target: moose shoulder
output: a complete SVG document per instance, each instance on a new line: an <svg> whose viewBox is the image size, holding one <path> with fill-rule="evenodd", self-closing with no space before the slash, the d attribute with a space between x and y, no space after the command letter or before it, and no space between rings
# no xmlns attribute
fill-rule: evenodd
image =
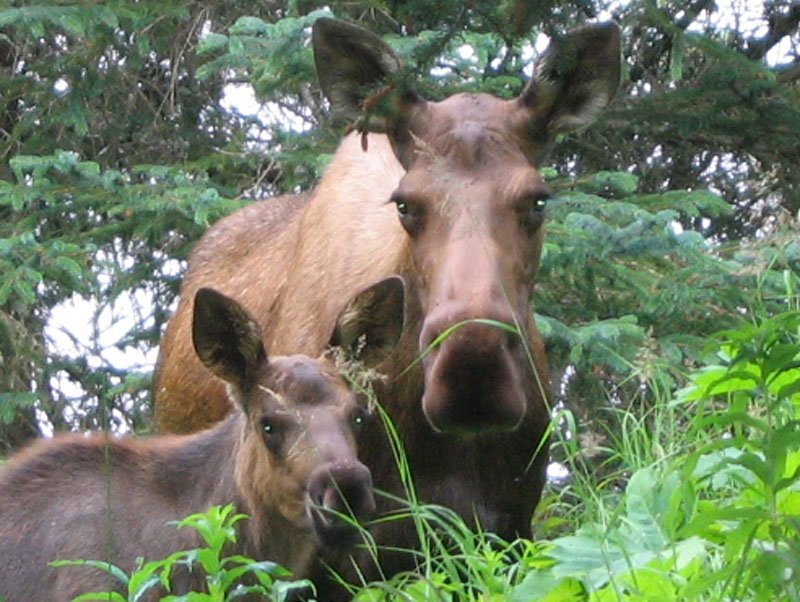
<svg viewBox="0 0 800 602"><path fill-rule="evenodd" d="M188 328L193 292L202 285L238 294L270 335L269 348L317 353L351 293L392 274L400 274L407 284L406 321L399 344L388 351L380 368L388 377L379 397L401 435L420 500L443 504L507 538L529 532L529 520L541 494L547 461L548 377L542 342L533 321L530 303L542 247L547 188L538 170L556 135L590 124L615 93L620 73L619 30L613 23L589 26L555 39L518 98L506 101L486 94L456 94L437 103L425 100L397 74L401 62L379 37L340 20L318 19L312 33L319 80L336 113L356 121L367 103L385 120L385 133L346 136L317 188L303 197L285 197L253 205L215 224L191 256L179 306L165 333L154 390L157 425L165 430L192 430L219 418L226 410L222 387L191 355ZM373 436L364 444L377 487L398 495L403 493L386 437ZM385 522L374 530L378 544L414 547L405 524ZM374 324L383 318L368 312L352 319ZM404 566L385 559L383 569L388 573ZM278 288L263 287L262 282L281 282Z"/></svg>
<svg viewBox="0 0 800 602"><path fill-rule="evenodd" d="M369 409L346 384L332 360L296 355L266 357L259 326L238 303L210 289L199 290L194 305L193 340L197 355L207 369L228 384L235 409L229 417L209 430L190 435L156 437L138 440L128 437L65 435L39 442L10 459L0 470L0 597L7 602L69 600L82 593L118 588L122 585L96 569L85 567L51 568L48 563L57 559L82 559L107 561L130 573L140 556L150 561L199 546L199 536L185 529L179 530L167 524L192 513L204 512L212 505L233 504L250 518L237 524L237 540L225 552L278 562L300 577L306 575L318 549L334 550L354 543L357 532L343 514L361 519L370 515L375 508L370 471L356 456L356 437ZM395 278L378 284L363 294L402 308L402 284ZM205 575L182 566L173 572L173 592L202 591ZM160 599L157 591L146 599Z"/></svg>

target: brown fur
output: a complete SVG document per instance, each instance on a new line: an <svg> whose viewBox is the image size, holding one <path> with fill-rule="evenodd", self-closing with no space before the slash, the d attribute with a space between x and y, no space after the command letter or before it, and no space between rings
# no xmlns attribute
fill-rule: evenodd
<svg viewBox="0 0 800 602"><path fill-rule="evenodd" d="M352 540L352 530L342 521L327 516L328 509L362 518L374 509L369 471L356 458L353 416L364 411L331 362L299 356L266 357L257 324L232 300L204 291L205 297L198 296L194 338L198 354L215 374L226 377L237 410L215 427L192 435L155 437L142 440L101 435L61 435L50 441L39 441L10 459L0 470L0 596L6 602L45 602L67 600L87 591L120 590L120 584L100 570L84 567L49 568L48 562L58 559L90 559L111 562L130 574L140 556L147 560L161 559L176 551L200 547L201 539L190 529L177 529L168 523L216 505L232 504L251 518L238 522L238 540L225 552L272 560L303 577L319 546ZM201 572L182 569L173 574L173 594L201 588L205 577ZM157 591L147 599L157 599Z"/></svg>
<svg viewBox="0 0 800 602"><path fill-rule="evenodd" d="M240 296L270 334L270 346L316 354L325 344L327 333L349 295L390 274L401 274L408 286L406 323L401 340L380 368L389 378L379 397L401 434L420 500L447 505L468 520L475 518L486 528L509 538L529 533L529 522L545 481L548 377L543 345L529 306L543 241L541 202L548 192L537 170L556 135L590 123L614 93L619 75L619 31L607 25L575 31L556 42L519 98L508 101L481 94L457 94L438 103L423 101L410 89L398 87L383 134L371 134L346 136L317 188L308 197L279 199L280 204L296 204L279 222L268 218L270 201L258 203L217 223L198 245L189 262L180 304L164 336L154 390L156 422L164 430L194 430L225 413L220 387L193 358L189 350L187 322L194 289L209 284ZM356 96L368 83L380 86L390 80L398 62L382 40L346 23L322 19L315 25L314 44L321 84L338 113L356 119L366 98ZM404 495L385 436L374 435L364 442L367 459L379 489ZM406 522L383 523L373 531L379 544L415 547L413 531ZM427 353L428 346L457 323L477 319L495 320L519 326L521 338L488 324L468 323ZM381 557L387 574L409 566L409 558ZM363 557L360 568L368 576L378 575ZM196 404L205 398L214 410ZM424 361L413 363L425 351Z"/></svg>

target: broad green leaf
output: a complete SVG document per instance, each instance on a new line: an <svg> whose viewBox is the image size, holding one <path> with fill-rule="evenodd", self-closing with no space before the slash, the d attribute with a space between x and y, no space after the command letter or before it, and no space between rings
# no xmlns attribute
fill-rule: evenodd
<svg viewBox="0 0 800 602"><path fill-rule="evenodd" d="M509 602L529 602L533 601L542 602L576 602L585 599L585 590L577 579L571 578L557 579L545 571L530 571L520 585L515 587L509 597Z"/></svg>

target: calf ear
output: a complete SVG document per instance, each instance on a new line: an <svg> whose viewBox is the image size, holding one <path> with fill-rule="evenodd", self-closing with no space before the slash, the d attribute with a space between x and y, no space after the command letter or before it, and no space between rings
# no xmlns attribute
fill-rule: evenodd
<svg viewBox="0 0 800 602"><path fill-rule="evenodd" d="M369 368L379 364L391 351L400 339L404 325L404 304L405 288L403 280L397 276L392 276L369 287L354 297L340 314L330 341L330 345L342 347L351 356L363 361Z"/></svg>
<svg viewBox="0 0 800 602"><path fill-rule="evenodd" d="M267 358L262 339L262 333L258 324L242 305L230 298L210 288L200 288L195 295L192 332L195 351L203 364L215 375L243 391L252 383L256 369L265 362Z"/></svg>
<svg viewBox="0 0 800 602"><path fill-rule="evenodd" d="M541 136L543 130L549 137L583 127L592 123L614 95L619 83L621 67L620 30L616 24L610 22L585 27L568 33L564 36L555 39L537 64L533 77L517 101L532 111L534 136Z"/></svg>

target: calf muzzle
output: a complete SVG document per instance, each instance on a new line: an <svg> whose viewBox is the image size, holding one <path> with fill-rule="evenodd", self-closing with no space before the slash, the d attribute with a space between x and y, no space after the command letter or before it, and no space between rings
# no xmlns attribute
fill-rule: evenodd
<svg viewBox="0 0 800 602"><path fill-rule="evenodd" d="M358 524L372 515L376 507L373 495L371 474L368 468L359 462L327 464L319 467L310 476L308 487L309 503L308 512L314 532L320 544L327 549L341 549L353 545L358 539L359 528Z"/></svg>

